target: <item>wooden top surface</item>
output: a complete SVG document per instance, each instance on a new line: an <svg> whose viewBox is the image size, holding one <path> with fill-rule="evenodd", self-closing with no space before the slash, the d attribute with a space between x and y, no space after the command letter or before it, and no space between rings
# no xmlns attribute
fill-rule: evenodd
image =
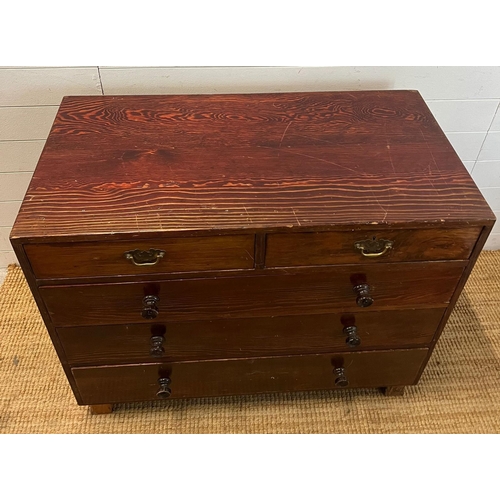
<svg viewBox="0 0 500 500"><path fill-rule="evenodd" d="M51 237L67 236L82 240L97 235L113 237L120 233L148 234L153 232L194 233L201 231L224 232L265 229L303 230L328 228L334 225L366 225L373 224L417 225L492 221L495 217L417 91L364 91L345 92L217 95L147 96L84 96L64 98L11 234L12 238Z"/></svg>

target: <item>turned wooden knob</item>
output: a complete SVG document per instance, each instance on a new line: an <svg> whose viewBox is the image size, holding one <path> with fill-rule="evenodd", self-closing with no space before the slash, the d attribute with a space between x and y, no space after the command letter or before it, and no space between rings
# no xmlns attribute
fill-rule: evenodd
<svg viewBox="0 0 500 500"><path fill-rule="evenodd" d="M347 387L349 383L347 377L345 373L345 369L343 368L337 368L333 371L336 376L335 381L335 385L338 387Z"/></svg>
<svg viewBox="0 0 500 500"><path fill-rule="evenodd" d="M163 377L158 379L158 383L160 387L156 394L156 396L160 398L165 398L163 399L170 397L172 391L170 390L171 379L167 377Z"/></svg>
<svg viewBox="0 0 500 500"><path fill-rule="evenodd" d="M165 351L164 346L163 348L164 337L160 335L155 335L151 337L150 342L151 347L150 350L150 355L155 357L162 356Z"/></svg>
<svg viewBox="0 0 500 500"><path fill-rule="evenodd" d="M353 291L357 294L356 304L360 307L368 307L373 304L374 300L370 295L370 286L367 284L360 284L353 287Z"/></svg>
<svg viewBox="0 0 500 500"><path fill-rule="evenodd" d="M353 325L354 326L348 326L344 327L343 331L346 336L346 344L350 347L355 347L360 345L361 344L361 340L357 333L357 327Z"/></svg>
<svg viewBox="0 0 500 500"><path fill-rule="evenodd" d="M159 312L157 305L160 299L154 295L148 295L143 298L143 304L142 317L145 319L154 319L158 316Z"/></svg>

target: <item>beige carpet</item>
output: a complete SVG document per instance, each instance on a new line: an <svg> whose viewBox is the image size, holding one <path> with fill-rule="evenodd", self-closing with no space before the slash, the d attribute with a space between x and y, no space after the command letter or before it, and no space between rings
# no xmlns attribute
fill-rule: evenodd
<svg viewBox="0 0 500 500"><path fill-rule="evenodd" d="M117 405L113 414L92 416L87 409L76 404L21 271L18 267L11 267L0 291L0 433L414 433L500 433L500 252L483 252L418 386L408 388L404 397L387 398L376 390L323 391L319 392L191 400L176 400L154 403Z"/></svg>

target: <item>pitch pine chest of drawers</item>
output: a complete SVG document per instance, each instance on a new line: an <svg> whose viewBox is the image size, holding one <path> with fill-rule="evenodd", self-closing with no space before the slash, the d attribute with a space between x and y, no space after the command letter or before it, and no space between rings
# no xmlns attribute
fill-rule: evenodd
<svg viewBox="0 0 500 500"><path fill-rule="evenodd" d="M417 91L371 91L274 94L68 97L63 100L11 234L11 241L78 403L98 413L111 412L113 403L270 392L383 387L388 394L401 394L405 386L417 383L491 228L496 219Z"/></svg>

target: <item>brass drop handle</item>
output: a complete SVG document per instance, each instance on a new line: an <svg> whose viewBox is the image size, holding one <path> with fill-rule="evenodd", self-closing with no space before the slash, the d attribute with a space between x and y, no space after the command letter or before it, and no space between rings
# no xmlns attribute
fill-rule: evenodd
<svg viewBox="0 0 500 500"><path fill-rule="evenodd" d="M159 310L157 304L160 300L158 296L152 295L148 295L143 298L143 304L142 317L145 319L154 319L159 315Z"/></svg>
<svg viewBox="0 0 500 500"><path fill-rule="evenodd" d="M131 260L134 265L141 266L150 266L155 265L164 257L166 253L164 250L156 249L152 248L148 250L141 250L137 249L125 252L124 254L125 258Z"/></svg>
<svg viewBox="0 0 500 500"><path fill-rule="evenodd" d="M158 383L160 387L156 394L157 397L165 399L170 397L172 392L171 387L170 389L171 379L167 377L162 377L158 379Z"/></svg>
<svg viewBox="0 0 500 500"><path fill-rule="evenodd" d="M354 247L359 250L361 250L361 254L366 257L379 257L385 254L389 250L393 248L394 242L390 240L380 239L366 239L368 240L359 241L354 244Z"/></svg>
<svg viewBox="0 0 500 500"><path fill-rule="evenodd" d="M343 334L347 335L346 340L346 344L350 347L356 347L360 345L361 344L361 340L357 333L357 327L355 326L346 326L343 330Z"/></svg>
<svg viewBox="0 0 500 500"><path fill-rule="evenodd" d="M163 348L164 337L160 335L155 335L151 337L150 342L151 346L150 351L150 355L156 357L162 356L165 351L164 346Z"/></svg>
<svg viewBox="0 0 500 500"><path fill-rule="evenodd" d="M349 384L349 382L346 375L345 370L342 366L341 368L335 368L333 372L336 377L334 382L337 387L347 387Z"/></svg>
<svg viewBox="0 0 500 500"><path fill-rule="evenodd" d="M367 284L360 284L353 287L353 291L357 294L356 302L358 306L363 308L371 306L375 300L371 296L370 286Z"/></svg>

